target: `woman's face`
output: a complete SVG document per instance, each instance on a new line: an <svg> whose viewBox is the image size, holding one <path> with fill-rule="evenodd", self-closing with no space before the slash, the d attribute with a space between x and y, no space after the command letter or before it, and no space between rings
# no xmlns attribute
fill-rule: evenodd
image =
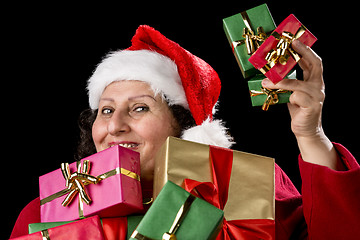
<svg viewBox="0 0 360 240"><path fill-rule="evenodd" d="M153 177L154 163L154 158L157 152L168 136L174 136L176 133L176 128L177 124L166 102L162 100L160 95L154 96L154 93L148 84L140 81L116 81L107 86L102 94L99 104L98 114L92 128L92 135L97 151L101 151L115 145L120 145L136 151L140 153L141 171L142 180L152 181Z"/></svg>

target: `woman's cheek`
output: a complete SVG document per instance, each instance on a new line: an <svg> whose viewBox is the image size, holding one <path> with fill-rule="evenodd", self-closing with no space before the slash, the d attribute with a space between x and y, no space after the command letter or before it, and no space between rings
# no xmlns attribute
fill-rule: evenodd
<svg viewBox="0 0 360 240"><path fill-rule="evenodd" d="M106 127L97 119L96 119L92 127L92 136L97 152L104 150L104 146L101 145L104 140L104 139L106 136Z"/></svg>

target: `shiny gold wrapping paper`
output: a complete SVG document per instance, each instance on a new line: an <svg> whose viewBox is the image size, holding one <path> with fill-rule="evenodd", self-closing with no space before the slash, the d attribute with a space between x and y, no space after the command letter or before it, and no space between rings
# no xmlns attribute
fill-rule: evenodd
<svg viewBox="0 0 360 240"><path fill-rule="evenodd" d="M275 219L274 170L275 160L271 158L244 152L233 150L233 163L229 187L228 200L224 209L224 215L227 220L246 219ZM154 199L156 197L164 185L169 180L181 186L184 179L187 178L203 182L212 182L213 178L211 168L209 154L209 146L202 144L179 139L174 137L169 137L164 144L158 153L155 160L154 181Z"/></svg>

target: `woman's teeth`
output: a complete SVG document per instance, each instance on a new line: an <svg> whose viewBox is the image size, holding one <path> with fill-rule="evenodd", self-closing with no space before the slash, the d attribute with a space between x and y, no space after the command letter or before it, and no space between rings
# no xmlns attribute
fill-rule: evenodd
<svg viewBox="0 0 360 240"><path fill-rule="evenodd" d="M138 146L138 144L128 143L123 143L125 144L121 143L120 144L116 144L109 146L112 147L117 145L127 148L134 148Z"/></svg>

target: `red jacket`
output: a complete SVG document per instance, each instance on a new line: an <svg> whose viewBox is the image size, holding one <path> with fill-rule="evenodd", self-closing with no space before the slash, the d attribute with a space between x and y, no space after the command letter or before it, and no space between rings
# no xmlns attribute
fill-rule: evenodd
<svg viewBox="0 0 360 240"><path fill-rule="evenodd" d="M276 165L275 172L275 188L276 194L275 205L276 239L314 239L318 240L323 239L334 239L338 240L343 239L360 239L360 166L356 160L346 148L339 144L334 143L339 156L347 168L347 171L335 171L325 167L305 162L299 157L299 165L302 182L302 196L297 190L291 181L278 165ZM12 232L11 238L17 237L28 233L28 223L40 222L40 203L39 198L36 198L25 207L19 215Z"/></svg>

